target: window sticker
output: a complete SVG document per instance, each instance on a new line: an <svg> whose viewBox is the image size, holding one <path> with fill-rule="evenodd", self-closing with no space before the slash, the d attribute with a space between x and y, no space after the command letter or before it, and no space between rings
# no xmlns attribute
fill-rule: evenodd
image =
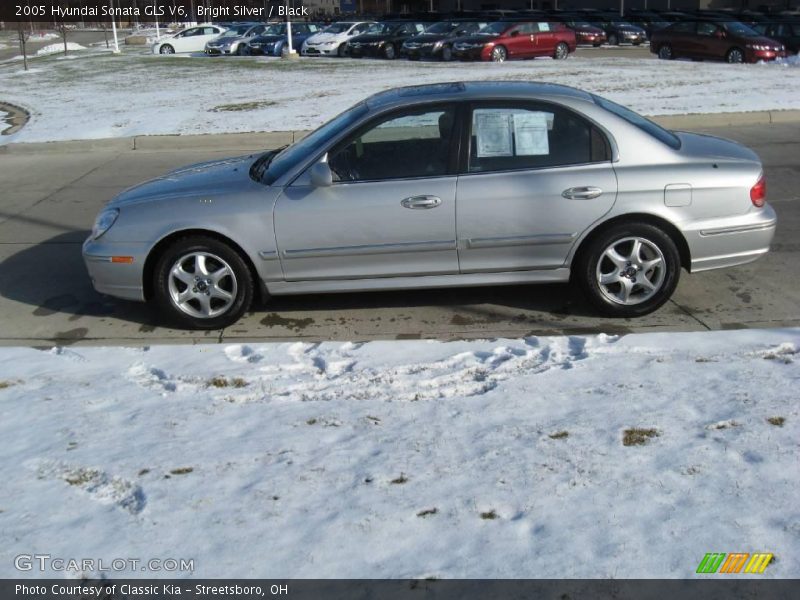
<svg viewBox="0 0 800 600"><path fill-rule="evenodd" d="M515 154L519 156L549 155L548 127L548 122L546 113L540 112L526 112L513 114L513 127L515 142Z"/></svg>
<svg viewBox="0 0 800 600"><path fill-rule="evenodd" d="M476 111L474 116L477 142L477 157L481 158L492 157L504 157L513 156L511 118L510 114Z"/></svg>
<svg viewBox="0 0 800 600"><path fill-rule="evenodd" d="M550 26L549 22L538 22L539 32L549 32L550 30Z"/></svg>

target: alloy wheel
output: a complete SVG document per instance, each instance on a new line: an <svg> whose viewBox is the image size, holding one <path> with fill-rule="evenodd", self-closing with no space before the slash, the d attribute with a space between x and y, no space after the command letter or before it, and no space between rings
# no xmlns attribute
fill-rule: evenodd
<svg viewBox="0 0 800 600"><path fill-rule="evenodd" d="M673 58L673 54L672 49L670 45L665 44L660 47L658 53L659 58L666 60L670 60Z"/></svg>
<svg viewBox="0 0 800 600"><path fill-rule="evenodd" d="M561 60L566 59L569 53L569 49L567 45L563 43L559 43L556 47L555 52L555 58Z"/></svg>
<svg viewBox="0 0 800 600"><path fill-rule="evenodd" d="M617 304L628 306L639 304L652 298L661 288L664 282L666 273L666 264L663 252L657 245L645 238L636 236L622 238L611 243L600 256L595 271L601 293L609 300Z"/></svg>
<svg viewBox="0 0 800 600"><path fill-rule="evenodd" d="M200 319L210 319L224 314L235 302L238 290L237 280L234 271L228 263L217 255L207 252L198 251L189 253L178 258L171 267L168 277L168 290L171 301L178 310L192 317Z"/></svg>
<svg viewBox="0 0 800 600"><path fill-rule="evenodd" d="M507 53L504 47L500 46L496 46L492 51L491 56L492 61L495 62L501 63L505 61L507 56Z"/></svg>
<svg viewBox="0 0 800 600"><path fill-rule="evenodd" d="M161 54L174 54L174 48L167 44L160 47L159 52Z"/></svg>
<svg viewBox="0 0 800 600"><path fill-rule="evenodd" d="M733 48L728 52L727 57L727 62L733 64L738 64L744 62L744 56L742 51L738 48Z"/></svg>

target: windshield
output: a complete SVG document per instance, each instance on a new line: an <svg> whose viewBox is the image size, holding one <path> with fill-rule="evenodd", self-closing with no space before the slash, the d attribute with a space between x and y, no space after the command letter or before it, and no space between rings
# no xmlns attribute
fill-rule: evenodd
<svg viewBox="0 0 800 600"><path fill-rule="evenodd" d="M618 116L674 149L680 148L680 140L671 132L629 109L604 98L595 95L591 95L597 105Z"/></svg>
<svg viewBox="0 0 800 600"><path fill-rule="evenodd" d="M499 35L509 27L511 23L499 21L487 25L478 31L478 34L487 35Z"/></svg>
<svg viewBox="0 0 800 600"><path fill-rule="evenodd" d="M365 103L361 102L335 117L301 140L284 149L272 159L263 182L270 185L314 152L322 147L362 117L368 110Z"/></svg>
<svg viewBox="0 0 800 600"><path fill-rule="evenodd" d="M232 27L228 29L223 32L222 37L231 37L240 36L247 32L250 28L254 27L251 25L244 26L238 26Z"/></svg>
<svg viewBox="0 0 800 600"><path fill-rule="evenodd" d="M425 33L434 34L445 34L449 33L457 28L459 24L452 22L439 22L432 25L425 30Z"/></svg>
<svg viewBox="0 0 800 600"><path fill-rule="evenodd" d="M387 34L400 27L400 24L394 23L375 23L377 24L370 25L365 32L367 34Z"/></svg>
<svg viewBox="0 0 800 600"><path fill-rule="evenodd" d="M720 25L728 32L734 35L745 37L760 37L759 33L750 27L740 22L725 22Z"/></svg>
<svg viewBox="0 0 800 600"><path fill-rule="evenodd" d="M351 23L335 23L323 30L326 33L331 33L335 34L344 33L348 31L352 25Z"/></svg>
<svg viewBox="0 0 800 600"><path fill-rule="evenodd" d="M570 24L574 27L593 27L591 24L585 21L574 21Z"/></svg>
<svg viewBox="0 0 800 600"><path fill-rule="evenodd" d="M274 24L266 27L262 33L266 35L283 35L286 30L286 24Z"/></svg>

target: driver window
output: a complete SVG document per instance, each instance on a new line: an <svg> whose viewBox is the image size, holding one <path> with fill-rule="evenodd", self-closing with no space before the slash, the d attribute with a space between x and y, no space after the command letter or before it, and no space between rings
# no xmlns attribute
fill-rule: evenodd
<svg viewBox="0 0 800 600"><path fill-rule="evenodd" d="M423 109L392 116L361 132L357 136L345 142L332 152L328 161L335 181L348 182L443 176L449 172L451 142L455 120L455 108L450 106L433 109Z"/></svg>
<svg viewBox="0 0 800 600"><path fill-rule="evenodd" d="M715 24L711 23L706 23L702 22L698 24L697 31L698 35L707 36L713 36L717 32L719 28Z"/></svg>

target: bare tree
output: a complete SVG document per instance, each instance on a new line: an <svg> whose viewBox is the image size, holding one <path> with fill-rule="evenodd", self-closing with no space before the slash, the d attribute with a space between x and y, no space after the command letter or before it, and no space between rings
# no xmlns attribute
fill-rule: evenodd
<svg viewBox="0 0 800 600"><path fill-rule="evenodd" d="M65 22L62 21L58 26L58 30L63 40L64 50L65 57L68 53L67 34L68 30Z"/></svg>
<svg viewBox="0 0 800 600"><path fill-rule="evenodd" d="M28 71L27 50L26 45L29 34L25 32L25 31L21 22L18 25L18 30L20 49L22 53L24 66L24 71Z"/></svg>

